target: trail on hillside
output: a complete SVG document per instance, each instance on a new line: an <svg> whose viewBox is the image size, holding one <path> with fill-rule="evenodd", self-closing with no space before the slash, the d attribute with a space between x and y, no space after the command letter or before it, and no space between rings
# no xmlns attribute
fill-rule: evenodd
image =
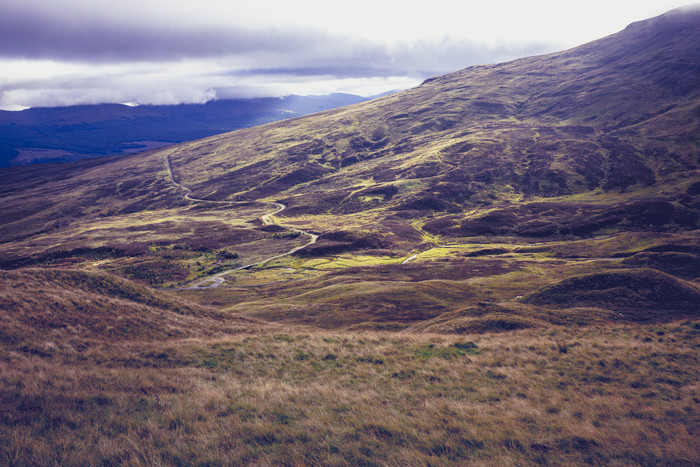
<svg viewBox="0 0 700 467"><path fill-rule="evenodd" d="M299 229L289 228L293 232L297 232L301 235L307 235L311 238L307 243L293 248L287 252L272 256L256 262L241 266L225 270L200 280L190 287L174 289L172 290L196 290L216 288L225 282L224 276L232 272L247 269L257 265L261 265L270 261L285 257L316 243L319 235ZM170 182L177 187L185 190L184 199L195 202L201 202L223 204L231 204L227 201L218 201L196 198L191 196L193 190L175 180L170 159L170 153L166 153L164 157L165 164L169 175ZM284 204L276 202L270 202L266 203L275 207L274 211L264 215L260 218L263 225L274 225L276 224L272 217L287 208Z"/></svg>
<svg viewBox="0 0 700 467"><path fill-rule="evenodd" d="M191 201L199 202L220 203L222 202L218 201L214 201L195 198L191 197L192 189L181 184L175 180L174 174L172 169L171 162L169 157L171 153L167 153L164 158L166 167L168 172L171 183L177 187L185 190L184 199Z"/></svg>
<svg viewBox="0 0 700 467"><path fill-rule="evenodd" d="M271 225L275 224L274 220L271 219L271 215L272 216L280 212L286 208L286 206L281 203L273 202L269 203L270 204L275 205L277 208L277 210L271 213L267 214L264 215L260 218L264 225Z"/></svg>

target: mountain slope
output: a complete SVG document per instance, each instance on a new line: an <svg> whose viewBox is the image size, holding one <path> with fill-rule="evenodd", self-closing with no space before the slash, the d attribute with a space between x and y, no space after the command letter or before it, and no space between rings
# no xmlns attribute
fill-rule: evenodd
<svg viewBox="0 0 700 467"><path fill-rule="evenodd" d="M690 180L697 180L698 160L700 57L698 35L698 12L674 12L631 27L611 37L565 52L496 65L475 67L431 80L416 89L367 104L328 113L321 119L302 120L214 138L208 144L179 149L172 157L181 177L190 182L196 193L209 199L256 199L275 196L293 206L286 214L351 214L377 207L399 211L403 217L421 217L420 211L458 211L504 201L525 201L594 192L608 193L613 204L634 197L662 197L669 202L681 203ZM660 221L681 223L683 228L697 227L697 209L693 198L691 211L676 203L677 215ZM228 146L225 155L212 155L209 146Z"/></svg>
<svg viewBox="0 0 700 467"><path fill-rule="evenodd" d="M57 266L105 270L146 284L181 288L230 269L219 289L196 289L181 292L201 302L275 319L331 326L353 326L369 321L395 328L445 312L489 302L512 301L570 277L630 267L647 267L648 261L620 263L631 255L659 251L697 256L700 199L700 9L680 10L632 25L615 35L563 52L463 70L429 80L414 89L369 102L220 135L131 156L35 168L25 167L1 170L0 264L4 267ZM412 296L425 306L411 311ZM308 292L323 288L328 297Z"/></svg>
<svg viewBox="0 0 700 467"><path fill-rule="evenodd" d="M698 60L700 12L676 12L632 26L617 35L562 53L463 70L385 99L134 155L0 170L0 270L0 330L0 465L376 464L421 465L700 465L698 403L700 312L700 212Z"/></svg>

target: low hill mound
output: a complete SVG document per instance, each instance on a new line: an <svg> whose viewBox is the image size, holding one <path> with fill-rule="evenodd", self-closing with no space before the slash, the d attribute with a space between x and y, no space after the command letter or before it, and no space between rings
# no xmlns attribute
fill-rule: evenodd
<svg viewBox="0 0 700 467"><path fill-rule="evenodd" d="M644 251L623 260L621 263L627 266L653 268L684 279L689 280L700 278L700 255L690 253L669 251L662 252Z"/></svg>
<svg viewBox="0 0 700 467"><path fill-rule="evenodd" d="M347 283L343 282L318 287L317 289L277 301L265 302L254 302L235 306L235 311L246 313L261 319L297 324L309 324L323 328L332 329L352 327L364 323L381 323L406 324L432 318L451 309L464 306L477 300L473 289L461 281L439 280L427 280L416 282L394 281L364 281Z"/></svg>
<svg viewBox="0 0 700 467"><path fill-rule="evenodd" d="M406 332L415 333L458 334L475 334L504 332L543 326L545 323L536 319L519 316L506 313L495 312L491 314L482 316L474 316L467 310L460 312L449 312L440 317L413 325L406 329Z"/></svg>
<svg viewBox="0 0 700 467"><path fill-rule="evenodd" d="M254 320L232 316L178 299L106 273L96 273L72 270L23 269L11 271L0 271L0 341L11 344L21 344L42 340L55 342L72 341L96 341L157 340L173 338L199 337L242 332L259 326Z"/></svg>
<svg viewBox="0 0 700 467"><path fill-rule="evenodd" d="M588 325L618 319L618 314L603 309L579 308L570 309L563 313L559 311L516 302L493 303L487 302L481 302L477 306L446 312L434 318L413 324L407 328L405 332L418 333L464 334L496 333L553 325Z"/></svg>
<svg viewBox="0 0 700 467"><path fill-rule="evenodd" d="M653 269L642 268L621 270L613 272L597 273L573 277L543 288L526 297L523 302L541 306L561 308L584 307L597 307L621 312L625 318L635 321L651 321L672 319L683 316L700 316L700 289L671 275Z"/></svg>

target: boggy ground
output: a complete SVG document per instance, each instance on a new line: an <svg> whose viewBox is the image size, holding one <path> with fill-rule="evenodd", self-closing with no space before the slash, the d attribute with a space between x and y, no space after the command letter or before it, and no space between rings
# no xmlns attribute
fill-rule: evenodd
<svg viewBox="0 0 700 467"><path fill-rule="evenodd" d="M93 341L68 348L37 340L33 344L13 345L3 340L0 355L0 463L7 465L290 465L311 464L334 465L604 465L696 465L699 461L698 341L700 322L683 321L656 325L599 325L575 329L557 326L498 334L454 336L407 333L347 333L287 327L258 328L238 334L212 338L158 339L141 338L118 343Z"/></svg>

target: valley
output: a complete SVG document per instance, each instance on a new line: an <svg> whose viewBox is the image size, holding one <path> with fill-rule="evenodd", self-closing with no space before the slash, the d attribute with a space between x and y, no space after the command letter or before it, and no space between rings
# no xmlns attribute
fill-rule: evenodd
<svg viewBox="0 0 700 467"><path fill-rule="evenodd" d="M699 439L700 218L700 10L677 10L630 26L618 33L567 51L476 67L429 79L416 88L358 104L122 156L0 169L0 366L0 393L5 409L0 427L0 464L401 465L696 465Z"/></svg>
<svg viewBox="0 0 700 467"><path fill-rule="evenodd" d="M224 132L311 113L364 101L363 97L346 94L334 94L323 96L288 96L280 98L236 99L218 99L203 104L149 105L102 104L52 108L42 107L26 109L22 111L0 111L0 167L25 164L72 161L99 156L127 154L166 146L176 143L204 137Z"/></svg>

